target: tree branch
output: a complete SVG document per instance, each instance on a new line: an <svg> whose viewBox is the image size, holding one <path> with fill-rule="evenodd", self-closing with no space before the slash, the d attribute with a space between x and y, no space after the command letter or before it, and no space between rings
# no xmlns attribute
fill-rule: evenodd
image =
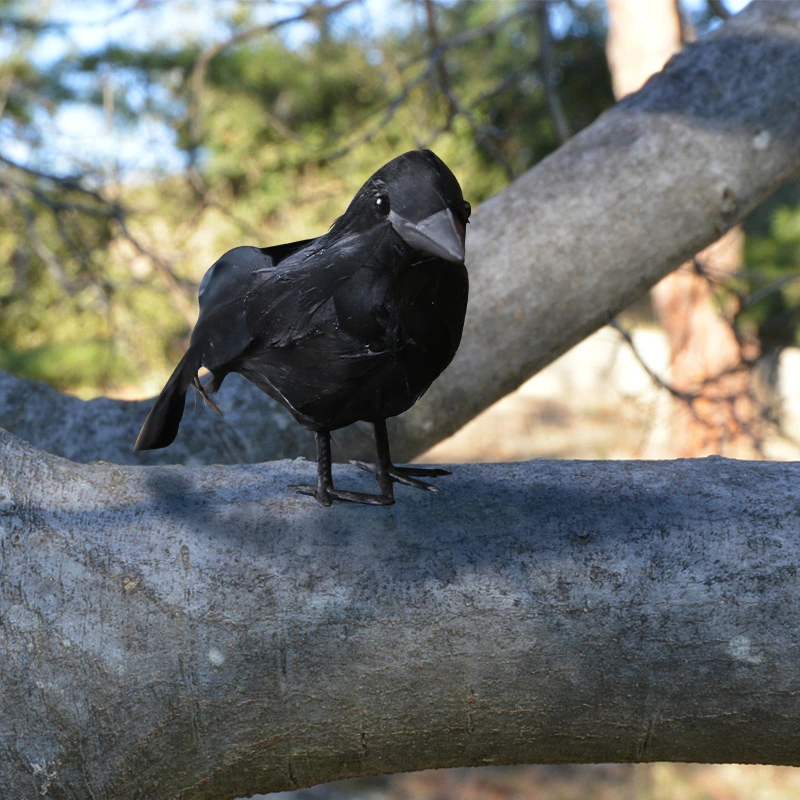
<svg viewBox="0 0 800 800"><path fill-rule="evenodd" d="M707 0L709 8L713 14L723 20L727 20L731 18L732 14L726 7L723 0Z"/></svg>
<svg viewBox="0 0 800 800"><path fill-rule="evenodd" d="M542 75L548 107L553 123L561 143L567 142L571 135L569 124L559 95L553 60L553 38L550 23L548 3L542 2L536 8L540 39L540 59Z"/></svg>
<svg viewBox="0 0 800 800"><path fill-rule="evenodd" d="M19 181L0 175L0 190L5 190L17 207L22 205L18 198L20 194L30 196L42 207L50 210L54 216L57 228L66 250L80 258L84 256L82 243L67 234L63 226L63 214L73 214L113 221L124 238L140 253L150 260L164 279L173 301L187 322L191 325L196 321L197 315L194 307L187 299L186 288L176 275L168 262L144 246L131 231L127 221L129 212L124 206L113 200L107 198L100 192L86 187L80 178L45 172L14 161L0 154L0 164L35 181ZM49 250L39 235L34 215L28 211L23 211L27 224L28 239L32 248L45 264L51 273L64 271L54 253ZM87 202L72 200L71 193L76 193ZM72 289L61 280L56 280L67 291ZM41 181L52 188L48 190L40 188Z"/></svg>
<svg viewBox="0 0 800 800"><path fill-rule="evenodd" d="M609 324L621 337L626 343L634 357L656 388L666 391L673 399L682 403L684 408L699 425L713 431L715 420L706 418L698 409L698 405L702 405L705 409L712 408L717 415L721 411L727 413L739 423L740 435L748 439L757 457L763 457L763 433L759 428L765 423L771 425L782 438L789 438L780 428L780 422L775 418L774 409L767 404L751 386L744 392L710 394L706 395L701 390L706 387L711 387L751 366L750 363L732 365L705 377L694 391L683 390L663 378L650 366L637 347L630 331L626 330L617 320L612 320ZM737 408L743 397L758 411L756 419L742 419Z"/></svg>
<svg viewBox="0 0 800 800"><path fill-rule="evenodd" d="M0 527L2 538L0 705L0 774L9 797L234 798L353 776L456 765L674 760L800 764L800 661L795 633L800 609L796 564L800 465L711 459L673 462L531 462L527 464L458 466L438 496L406 490L391 510L341 505L327 510L285 488L311 478L314 465L293 461L264 466L149 469L67 463L0 432ZM341 467L336 479L345 486L368 480L356 468Z"/></svg>
<svg viewBox="0 0 800 800"><path fill-rule="evenodd" d="M96 201L97 206L91 206L72 202L58 204L50 199L52 210L76 209L82 213L116 220L124 216L125 210L121 205L104 197L100 192L87 188L80 178L71 176L62 176L52 173L48 173L17 162L5 156L0 154L0 162L13 170L21 172L31 177L44 180L63 191L70 192L74 191L87 198ZM47 198L39 192L36 199L43 200ZM33 193L36 187L22 187Z"/></svg>
<svg viewBox="0 0 800 800"><path fill-rule="evenodd" d="M248 27L234 33L223 41L217 42L204 49L199 55L192 70L189 81L192 97L188 114L192 140L198 146L201 139L201 118L200 109L207 71L211 61L228 48L242 44L258 36L273 32L289 25L308 20L313 21L323 19L335 14L361 0L338 0L330 5L320 2L312 2L293 15Z"/></svg>

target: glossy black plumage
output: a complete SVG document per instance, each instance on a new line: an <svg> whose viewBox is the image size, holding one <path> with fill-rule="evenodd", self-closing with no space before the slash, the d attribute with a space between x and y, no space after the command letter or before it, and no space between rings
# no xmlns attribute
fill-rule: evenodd
<svg viewBox="0 0 800 800"><path fill-rule="evenodd" d="M225 254L206 273L199 290L200 314L188 349L152 409L135 444L136 451L168 446L177 434L188 388L193 383L201 392L218 390L228 372L238 372L287 408L299 423L316 433L319 479L314 487L294 487L328 505L335 499L386 504L393 502L393 480L433 490L415 476L445 474L440 470L395 467L390 460L385 420L410 408L451 361L460 342L467 302L468 280L464 262L464 238L469 209L456 178L434 153L425 150L409 152L390 161L363 185L345 212L322 237L268 248L238 247ZM375 424L378 464L374 467L381 492L377 495L334 490L331 476L329 432L361 419ZM213 380L203 390L196 375L202 365L210 371Z"/></svg>

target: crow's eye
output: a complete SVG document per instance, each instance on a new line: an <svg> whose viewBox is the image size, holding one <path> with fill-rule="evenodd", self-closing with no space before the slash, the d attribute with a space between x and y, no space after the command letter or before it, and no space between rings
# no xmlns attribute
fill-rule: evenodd
<svg viewBox="0 0 800 800"><path fill-rule="evenodd" d="M471 213L471 207L470 202L464 201L463 208L463 212L464 220L468 223Z"/></svg>
<svg viewBox="0 0 800 800"><path fill-rule="evenodd" d="M383 215L388 215L390 211L390 207L388 195L381 195L376 198L375 202L376 210Z"/></svg>

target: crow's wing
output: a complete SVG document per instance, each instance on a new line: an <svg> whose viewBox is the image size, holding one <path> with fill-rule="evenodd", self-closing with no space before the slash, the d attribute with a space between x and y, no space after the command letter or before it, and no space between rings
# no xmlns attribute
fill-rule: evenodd
<svg viewBox="0 0 800 800"><path fill-rule="evenodd" d="M239 356L254 339L247 323L248 308L252 301L254 287L262 283L265 275L269 275L280 262L315 241L309 239L268 248L260 248L245 246L234 248L226 253L207 271L200 284L199 291L200 314L191 339L191 346L201 352L203 365L213 372Z"/></svg>
<svg viewBox="0 0 800 800"><path fill-rule="evenodd" d="M248 328L258 349L287 348L327 334L331 341L325 346L352 348L372 346L385 339L385 322L381 317L384 300L391 280L391 272L386 265L386 231L377 230L337 237L325 236L290 256L276 268L259 274L254 285L252 299L248 306Z"/></svg>
<svg viewBox="0 0 800 800"><path fill-rule="evenodd" d="M311 429L338 428L360 419L371 419L399 413L410 405L404 372L396 360L396 350L401 344L398 309L393 290L397 270L406 265L398 240L388 226L340 236L326 235L264 275L264 283L255 288L249 308L248 329L255 338L237 361L235 369L291 410L297 420Z"/></svg>

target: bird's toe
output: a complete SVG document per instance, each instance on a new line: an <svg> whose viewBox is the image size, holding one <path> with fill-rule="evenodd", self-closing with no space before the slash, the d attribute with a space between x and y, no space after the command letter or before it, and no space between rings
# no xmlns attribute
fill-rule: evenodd
<svg viewBox="0 0 800 800"><path fill-rule="evenodd" d="M389 474L392 480L395 482L408 486L431 492L441 492L440 488L434 485L402 473L398 474L391 472Z"/></svg>
<svg viewBox="0 0 800 800"><path fill-rule="evenodd" d="M378 464L367 462L354 461L349 462L360 468L378 476L379 482L382 474L387 476L394 482L431 492L440 492L441 490L436 486L421 480L417 476L422 476L430 478L451 475L450 471L441 468L411 467L403 467L391 465L382 472Z"/></svg>
<svg viewBox="0 0 800 800"><path fill-rule="evenodd" d="M376 505L391 505L395 503L394 496L387 494L374 494L341 490L333 490L330 495L335 499L353 503Z"/></svg>
<svg viewBox="0 0 800 800"><path fill-rule="evenodd" d="M314 497L322 505L328 507L332 505L335 500L344 502L374 505L390 505L395 503L394 497L390 494L375 494L334 489L321 489L314 485L290 485L289 488L300 494Z"/></svg>
<svg viewBox="0 0 800 800"><path fill-rule="evenodd" d="M314 497L320 504L327 507L331 506L334 498L329 491L321 490L315 485L290 485L288 488L293 490L300 494Z"/></svg>

